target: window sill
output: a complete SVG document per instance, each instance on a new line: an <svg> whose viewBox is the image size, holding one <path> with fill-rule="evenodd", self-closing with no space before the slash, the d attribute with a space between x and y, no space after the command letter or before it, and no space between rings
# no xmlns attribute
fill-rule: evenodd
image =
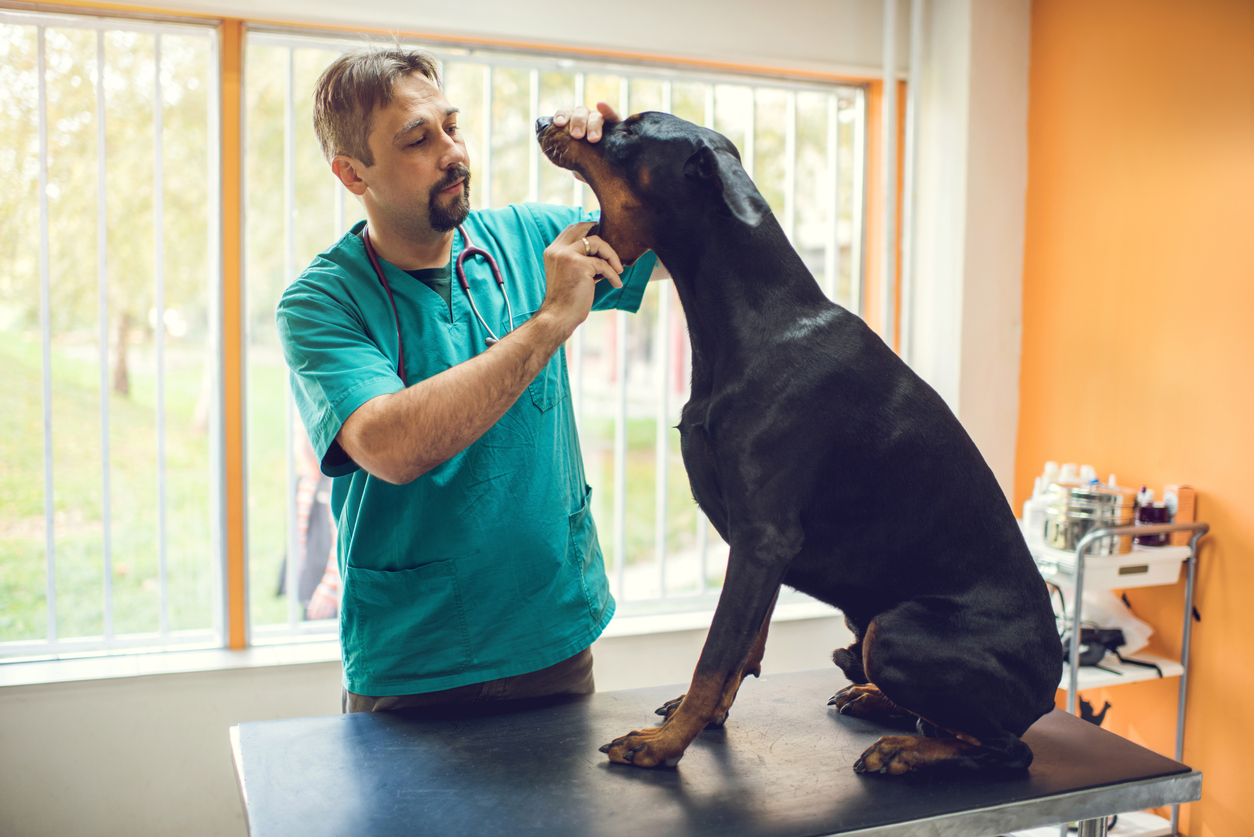
<svg viewBox="0 0 1254 837"><path fill-rule="evenodd" d="M619 611L602 634L602 639L691 630L707 630L710 626L714 611L712 601L700 609L684 612L652 613L633 612L628 608ZM787 600L778 603L772 616L772 623L842 616L840 611L826 604L799 594L790 594Z"/></svg>
<svg viewBox="0 0 1254 837"><path fill-rule="evenodd" d="M337 662L341 659L338 639L254 646L243 650L209 649L168 651L134 654L121 654L96 657L0 664L0 690L7 687L212 671Z"/></svg>
<svg viewBox="0 0 1254 837"><path fill-rule="evenodd" d="M316 640L253 646L245 650L209 649L171 651L43 661L0 663L0 690L13 687L214 671L328 663L340 662L339 640ZM605 639L708 629L713 615L712 601L699 610L663 613L619 613L601 635ZM811 598L778 603L771 622L795 621L840 616L838 610Z"/></svg>

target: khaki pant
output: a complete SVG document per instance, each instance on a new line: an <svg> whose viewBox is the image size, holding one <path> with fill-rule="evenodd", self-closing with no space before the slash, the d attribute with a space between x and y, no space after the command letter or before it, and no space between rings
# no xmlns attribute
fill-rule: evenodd
<svg viewBox="0 0 1254 837"><path fill-rule="evenodd" d="M368 696L342 690L342 713L347 713L448 706L468 703L509 700L567 694L589 694L595 691L592 654L589 647L572 657L539 671L434 692L393 696Z"/></svg>

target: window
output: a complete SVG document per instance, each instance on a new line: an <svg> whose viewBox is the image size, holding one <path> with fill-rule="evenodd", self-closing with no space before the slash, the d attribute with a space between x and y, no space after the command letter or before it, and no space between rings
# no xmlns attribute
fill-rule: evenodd
<svg viewBox="0 0 1254 837"><path fill-rule="evenodd" d="M0 11L0 158L11 175L0 182L0 360L6 381L0 400L0 655L44 655L150 646L220 644L216 622L219 568L217 510L219 370L217 183L215 40L212 27Z"/></svg>
<svg viewBox="0 0 1254 837"><path fill-rule="evenodd" d="M0 402L0 658L14 659L225 644L226 513L226 467L241 461L224 447L222 379L231 353L224 349L221 217L244 220L245 472L249 641L264 643L333 635L337 594L326 492L293 407L274 330L274 306L283 289L315 255L363 215L330 175L310 128L312 85L329 60L361 41L251 30L245 42L243 206L221 206L223 145L216 29L208 24L0 10L0 158L15 175L0 183L0 356L6 383ZM737 142L745 165L828 295L855 310L861 308L865 100L863 88L711 73L668 67L438 46L448 98L459 106L472 155L478 206L535 200L596 208L592 191L543 159L531 134L534 118L574 103L607 100L624 113L661 109L714 128ZM720 587L728 551L692 502L674 428L688 391L689 355L682 310L670 282L652 282L639 314L595 313L567 344L573 398L612 588L624 611L705 604Z"/></svg>
<svg viewBox="0 0 1254 837"><path fill-rule="evenodd" d="M864 96L860 87L804 84L489 51L426 47L440 57L446 97L457 107L476 179L476 208L529 200L596 208L593 192L542 157L533 136L534 119L578 102L608 101L623 114L660 109L713 128L735 141L751 174L820 284L833 299L858 311L861 280ZM274 308L285 286L322 250L364 215L331 175L311 129L311 94L319 72L338 54L361 43L254 31L248 35L246 77L248 539L251 637L257 643L334 630L334 623L310 618L308 602L328 566L331 542L313 538L330 524L308 515L326 515L311 457L292 403L274 327ZM683 314L670 282L653 282L638 314L595 312L566 346L584 456L612 589L622 609L669 609L706 601L720 589L728 549L692 502L674 428L688 394L689 360Z"/></svg>

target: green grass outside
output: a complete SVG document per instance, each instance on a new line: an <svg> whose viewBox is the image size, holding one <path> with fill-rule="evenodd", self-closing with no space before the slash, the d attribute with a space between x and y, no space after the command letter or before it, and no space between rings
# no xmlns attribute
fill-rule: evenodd
<svg viewBox="0 0 1254 837"><path fill-rule="evenodd" d="M98 366L55 347L53 354L54 521L58 636L101 636L104 625L102 492ZM47 637L42 426L42 362L39 342L26 335L9 333L0 337L0 360L7 374L0 410L0 641L35 640ZM121 634L159 629L155 376L140 374L132 361L130 397L110 397L114 632ZM210 461L208 433L193 424L204 371L180 354L181 363L166 377L167 495L167 548L170 628L174 630L211 627ZM248 522L251 621L255 625L287 623L287 601L275 591L286 547L287 462L285 369L255 364L248 371ZM628 565L654 560L656 421L631 419L628 423L626 543ZM584 424L585 456L594 493L594 510L608 567L614 567L613 422L592 418ZM679 454L678 432L669 430L667 551L689 549L695 541L696 511Z"/></svg>
<svg viewBox="0 0 1254 837"><path fill-rule="evenodd" d="M52 421L57 633L62 637L102 635L104 627L102 488L98 367L58 348L53 351ZM0 407L0 641L43 639L47 637L43 443L42 362L39 342L17 333L0 335L0 362L5 368L6 385ZM159 629L156 377L132 371L130 397L110 397L111 531L114 632L119 634L155 631ZM192 426L203 370L195 364L166 375L167 563L169 586L169 624L172 631L211 627L210 471L208 434Z"/></svg>
<svg viewBox="0 0 1254 837"><path fill-rule="evenodd" d="M287 549L288 454L286 368L254 363L248 369L248 413L247 430L248 462L247 480L250 619L253 625L287 624L287 597L277 595L277 587Z"/></svg>

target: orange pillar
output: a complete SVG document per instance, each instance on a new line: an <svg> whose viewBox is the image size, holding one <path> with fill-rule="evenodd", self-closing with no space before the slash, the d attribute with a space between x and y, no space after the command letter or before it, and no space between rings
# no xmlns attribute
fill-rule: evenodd
<svg viewBox="0 0 1254 837"><path fill-rule="evenodd" d="M219 29L221 101L221 218L223 285L223 385L225 456L225 505L228 615L227 624L228 646L233 649L243 649L246 644L245 556L243 347L242 194L242 135L241 116L244 25L241 20L224 20Z"/></svg>

